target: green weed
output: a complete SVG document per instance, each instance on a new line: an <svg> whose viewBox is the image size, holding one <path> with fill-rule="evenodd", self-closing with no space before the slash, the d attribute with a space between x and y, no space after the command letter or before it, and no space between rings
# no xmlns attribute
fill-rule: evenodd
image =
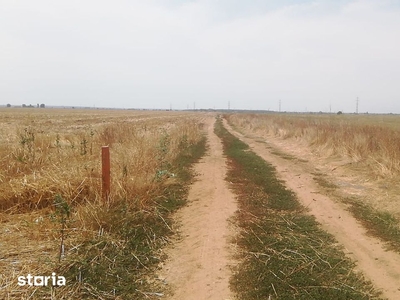
<svg viewBox="0 0 400 300"><path fill-rule="evenodd" d="M399 222L393 215L388 212L382 211L378 211L367 204L364 203L360 200L355 198L345 198L341 200L349 206L349 210L363 225L367 229L370 234L379 238L386 242L390 248L400 253L400 229Z"/></svg>

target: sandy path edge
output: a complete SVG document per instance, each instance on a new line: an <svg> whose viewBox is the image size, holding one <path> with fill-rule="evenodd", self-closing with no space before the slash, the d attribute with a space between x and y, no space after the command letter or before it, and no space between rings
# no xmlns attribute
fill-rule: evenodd
<svg viewBox="0 0 400 300"><path fill-rule="evenodd" d="M318 187L314 180L309 168L305 168L303 164L299 163L294 160L287 160L272 154L266 146L260 143L256 142L254 138L246 137L231 128L228 123L224 119L224 126L234 135L250 146L251 150L268 162L275 166L279 178L285 181L288 188L295 192L299 200L305 207L309 208L311 214L315 216L317 220L322 226L323 229L335 236L338 242L344 246L346 254L356 262L357 270L361 271L386 298L391 299L400 299L400 255L394 252L385 250L384 243L378 239L367 235L366 229L348 212L343 204L336 202L325 195L318 193Z"/></svg>
<svg viewBox="0 0 400 300"><path fill-rule="evenodd" d="M198 175L195 182L191 186L188 197L188 205L179 210L175 216L180 226L180 233L181 239L165 250L168 256L160 275L171 288L172 294L167 295L168 299L202 300L200 299L223 300L234 299L229 287L229 280L231 276L230 264L232 266L233 245L229 240L233 233L233 225L228 221L237 209L235 197L229 189L225 181L226 169L226 161L223 155L223 150L221 141L214 133L215 116L206 119L206 126L209 150L195 167L195 171Z"/></svg>

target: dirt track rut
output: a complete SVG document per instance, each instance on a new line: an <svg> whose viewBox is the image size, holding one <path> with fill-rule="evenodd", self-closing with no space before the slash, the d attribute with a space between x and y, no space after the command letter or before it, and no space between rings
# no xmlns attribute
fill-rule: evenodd
<svg viewBox="0 0 400 300"><path fill-rule="evenodd" d="M228 242L232 234L232 226L229 220L237 209L234 195L229 190L225 181L226 163L223 153L222 144L218 137L213 133L215 118L211 117L206 121L209 150L205 157L196 165L195 170L198 175L196 181L191 187L188 197L188 205L180 210L177 214L177 221L181 224L180 231L181 240L176 242L173 248L166 250L170 258L166 263L161 274L171 288L172 292L168 299L187 300L200 300L204 299L215 300L223 300L234 299L229 288L230 268L233 244Z"/></svg>

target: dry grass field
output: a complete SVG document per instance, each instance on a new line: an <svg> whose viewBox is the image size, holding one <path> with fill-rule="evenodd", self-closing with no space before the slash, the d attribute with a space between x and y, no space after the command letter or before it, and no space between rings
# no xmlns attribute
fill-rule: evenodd
<svg viewBox="0 0 400 300"><path fill-rule="evenodd" d="M282 261L289 263L288 269L299 270L297 250L311 246L318 259L305 262L314 273L315 260L322 262L320 270L327 281L321 284L322 291L335 275L339 287L324 292L355 293L363 299L369 295L377 295L370 284L356 274L349 276L353 266L324 232L309 227L311 219L286 186L272 186L263 197L257 191L281 180L277 176L293 173L285 183L300 196L307 194L304 206L319 205L319 196L328 195L335 202L344 204L337 219L344 223L344 211L353 208L356 219L367 221L362 225L374 231L376 235L400 253L399 204L400 189L397 185L400 175L400 122L398 116L350 115L252 114L230 114L225 116L227 122L217 118L216 129L231 124L249 144L267 158L258 157L246 148L227 151L228 145L239 148L245 144L226 132L218 138L213 131L215 114L184 112L76 109L3 108L0 115L0 299L156 299L168 295L170 286L156 271L163 269L168 244L178 245L170 236L177 232L172 214L185 204L194 175L192 164L205 155L197 179L200 186L194 200L204 212L202 216L190 200L186 210L204 220L209 226L201 226L189 215L187 225L192 226L194 242L176 254L179 262L183 255L196 253L191 247L203 251L206 244L214 252L216 243L207 243L207 236L226 225L224 218L203 219L218 210L204 203L212 198L219 204L224 202L219 194L211 195L222 189L222 181L239 182L231 188L237 196L229 196L229 201L239 198L256 200L253 215L260 214L259 220L274 220L266 217L274 207L280 212L288 209L288 216L282 218L276 213L270 215L279 219L265 225L277 234L276 224L282 223L282 239L293 237L293 232L287 233L289 216L306 220L304 230L299 232L303 245L296 248L294 261L278 258L276 269L282 271ZM53 273L67 278L67 285L59 287L19 286L18 276L49 276ZM111 157L111 194L106 200L102 195L101 146L109 146ZM266 284L257 281L263 276L257 275L268 271L264 262L257 260L257 266L248 277L240 275L237 280L251 278L254 292ZM332 253L325 256L346 268L339 272L322 258L309 242L321 241L316 245L324 251L328 248L326 243L332 243ZM204 284L210 278L216 263L203 264ZM288 290L268 286L264 295L284 295ZM264 245L275 245L274 235L265 234L267 242L262 242L257 252L267 251ZM279 175L263 159L278 162ZM373 257L369 273L377 273L381 266L375 267ZM331 211L315 214L332 220ZM213 187L208 181L216 182L217 172L221 183ZM285 252L290 245L289 240L281 245ZM221 261L219 249L215 255L215 261ZM188 280L186 288L191 291L194 287ZM263 183L260 187L254 186L251 180ZM388 284L397 293L397 280L395 284ZM315 185L303 183L308 177ZM236 166L233 162L233 154L238 155ZM308 287L303 275L299 276L303 284ZM239 187L247 187L245 196ZM250 209L246 207L238 211L245 213ZM215 299L221 298L215 288ZM196 264L193 272L202 269ZM389 253L382 250L383 259ZM381 214L382 210L388 211L390 215ZM221 165L216 165L216 158L220 159ZM377 288L383 287L374 281Z"/></svg>
<svg viewBox="0 0 400 300"><path fill-rule="evenodd" d="M231 124L246 134L271 142L285 153L292 155L298 159L307 161L313 166L316 178L321 185L339 194L342 199L358 199L361 203L365 203L378 210L392 214L400 220L399 196L400 192L398 181L400 177L400 117L396 115L312 114L232 114L227 117Z"/></svg>
<svg viewBox="0 0 400 300"><path fill-rule="evenodd" d="M262 135L271 135L285 139L294 139L305 144L320 155L327 157L349 158L360 166L364 166L370 176L377 178L391 178L400 176L400 117L395 115L357 115L291 114L245 115L239 114L228 117L231 123L240 128Z"/></svg>
<svg viewBox="0 0 400 300"><path fill-rule="evenodd" d="M186 115L169 114L158 112L97 111L51 110L18 109L2 111L0 117L1 129L1 168L0 203L2 210L7 212L29 210L33 208L42 208L51 205L55 195L60 194L76 204L89 199L96 200L100 197L100 151L102 145L108 145L112 148L113 180L112 198L123 197L128 193L134 194L141 193L152 185L155 169L162 172L163 166L172 160L181 143L190 143L199 138L195 122L189 120Z"/></svg>
<svg viewBox="0 0 400 300"><path fill-rule="evenodd" d="M17 285L17 276L30 274L49 275L54 271L65 272L74 268L73 263L64 259L94 237L103 236L105 245L116 245L124 249L124 242L118 235L112 235L119 223L114 219L122 216L109 213L117 208L137 212L147 211L156 215L153 198L162 195L165 189L177 180L173 165L176 158L202 139L200 119L188 113L114 110L40 109L32 108L21 109L5 108L0 111L0 221L2 225L0 235L0 299L49 299L57 293L57 299L81 298L83 294L95 297L113 298L112 291L101 293L87 282L84 288L72 284L59 291L52 289L43 289L21 287ZM101 191L101 146L110 146L111 166L111 192L109 201L103 201ZM101 251L92 255L94 262ZM83 247L88 254L93 248ZM59 247L65 247L65 252Z"/></svg>

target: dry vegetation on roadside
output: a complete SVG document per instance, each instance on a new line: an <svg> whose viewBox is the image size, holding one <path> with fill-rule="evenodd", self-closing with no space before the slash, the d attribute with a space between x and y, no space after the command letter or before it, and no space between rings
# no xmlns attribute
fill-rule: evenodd
<svg viewBox="0 0 400 300"><path fill-rule="evenodd" d="M114 299L117 295L131 295L147 297L137 286L146 287L145 279L132 275L132 268L146 271L160 260L151 250L156 250L167 240L163 235L170 230L166 215L181 204L185 191L184 182L189 178L184 169L190 165L191 158L202 154L193 147L203 140L200 119L184 113L84 110L24 109L4 109L0 115L0 221L2 225L0 235L0 283L2 299L44 299L57 293L57 299L86 298ZM70 275L75 283L59 289L17 287L17 276L30 274L49 275L56 270L59 275ZM110 201L106 203L101 199L101 148L104 144L110 146L112 187ZM65 237L65 252L58 264L61 234ZM124 280L138 280L124 291ZM127 275L126 279L118 278L119 273ZM141 226L147 222L157 226ZM137 255L147 253L149 257Z"/></svg>
<svg viewBox="0 0 400 300"><path fill-rule="evenodd" d="M0 208L8 213L28 211L34 208L43 208L51 205L55 195L60 194L73 203L79 203L88 199L97 200L100 196L100 150L103 145L110 145L113 170L113 188L111 198L120 198L130 194L144 194L154 183L154 171L167 172L168 163L177 155L182 144L189 145L200 138L196 121L190 121L187 117L157 113L149 114L120 111L109 112L105 111L55 111L50 110L29 112L18 109L2 112L0 122L1 126L0 171Z"/></svg>
<svg viewBox="0 0 400 300"><path fill-rule="evenodd" d="M400 176L400 120L399 116L349 115L327 115L263 114L236 114L227 116L230 123L242 130L262 135L271 135L286 139L293 139L304 142L321 156L330 157L345 157L350 159L370 175L376 178L395 178Z"/></svg>

